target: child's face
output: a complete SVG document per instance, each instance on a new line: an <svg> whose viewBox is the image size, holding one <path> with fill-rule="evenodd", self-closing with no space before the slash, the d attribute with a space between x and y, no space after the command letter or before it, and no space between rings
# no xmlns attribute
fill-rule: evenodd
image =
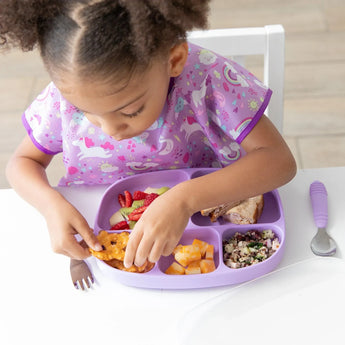
<svg viewBox="0 0 345 345"><path fill-rule="evenodd" d="M73 78L60 79L56 84L65 98L83 112L90 122L99 127L107 134L111 136L116 140L121 140L130 138L140 134L152 125L159 116L164 106L167 96L170 78L170 75L166 64L159 62L155 62L147 72L139 75L135 75L125 84L121 83L117 84L104 83L97 81L92 83L88 83L77 81L73 81Z"/></svg>

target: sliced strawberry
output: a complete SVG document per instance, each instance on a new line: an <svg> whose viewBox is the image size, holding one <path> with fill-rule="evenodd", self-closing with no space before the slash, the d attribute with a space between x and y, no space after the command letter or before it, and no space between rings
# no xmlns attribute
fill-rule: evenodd
<svg viewBox="0 0 345 345"><path fill-rule="evenodd" d="M146 198L148 194L142 191L135 191L133 194L133 200L141 200Z"/></svg>
<svg viewBox="0 0 345 345"><path fill-rule="evenodd" d="M117 223L111 227L111 230L123 230L128 229L130 228L128 222L124 220L125 221L119 221L121 222Z"/></svg>
<svg viewBox="0 0 345 345"><path fill-rule="evenodd" d="M140 214L136 214L132 215L134 214L129 214L128 216L128 220L133 221L138 221L142 215L144 213L138 213Z"/></svg>
<svg viewBox="0 0 345 345"><path fill-rule="evenodd" d="M144 205L144 206L148 206L160 195L155 193L151 193L145 198Z"/></svg>
<svg viewBox="0 0 345 345"><path fill-rule="evenodd" d="M124 190L125 200L125 207L131 207L132 205L133 200L132 196L130 192L126 190L125 192Z"/></svg>
<svg viewBox="0 0 345 345"><path fill-rule="evenodd" d="M133 215L143 213L147 208L147 206L142 206L140 207L139 207L132 211L133 212L129 213Z"/></svg>
<svg viewBox="0 0 345 345"><path fill-rule="evenodd" d="M128 220L132 221L136 221L139 220L144 211L147 209L147 206L143 206L141 207L140 207L132 211L128 216Z"/></svg>
<svg viewBox="0 0 345 345"><path fill-rule="evenodd" d="M121 194L119 194L118 197L118 201L120 205L121 209L123 207L126 207L126 203L125 196Z"/></svg>

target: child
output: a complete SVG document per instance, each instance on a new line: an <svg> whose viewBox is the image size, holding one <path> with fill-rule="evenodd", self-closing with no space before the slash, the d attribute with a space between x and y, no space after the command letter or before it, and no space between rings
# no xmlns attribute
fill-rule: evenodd
<svg viewBox="0 0 345 345"><path fill-rule="evenodd" d="M14 1L2 1L0 11L0 40L5 45L18 46L24 50L30 50L37 45L52 81L23 114L23 122L28 134L16 150L7 167L7 178L19 194L38 209L46 219L54 251L76 259L86 258L90 253L75 240L75 234L80 234L88 246L100 251L97 239L81 214L56 191L48 183L45 171L55 154L62 152L67 174L60 180L60 185L70 186L84 184L109 184L133 174L157 170L196 167L220 167L216 172L180 183L154 201L145 212L132 231L126 252L124 266L141 265L147 260L155 262L163 255L169 255L177 244L192 214L200 210L224 203L243 199L275 189L292 179L296 170L295 162L285 142L267 117L263 115L272 93L244 68L209 51L186 42L186 31L205 27L209 1L157 0L85 0L53 1L46 0Z"/></svg>

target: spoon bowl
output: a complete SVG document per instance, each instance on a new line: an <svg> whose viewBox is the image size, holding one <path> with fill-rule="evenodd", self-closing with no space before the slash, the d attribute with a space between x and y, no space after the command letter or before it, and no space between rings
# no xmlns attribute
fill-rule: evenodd
<svg viewBox="0 0 345 345"><path fill-rule="evenodd" d="M324 256L331 256L335 254L336 252L336 243L327 233L325 228L319 228L316 234L313 238L310 245L311 249L315 255Z"/></svg>

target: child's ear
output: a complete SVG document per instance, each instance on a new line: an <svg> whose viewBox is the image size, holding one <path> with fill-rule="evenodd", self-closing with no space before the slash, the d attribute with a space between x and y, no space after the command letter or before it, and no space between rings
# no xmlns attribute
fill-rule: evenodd
<svg viewBox="0 0 345 345"><path fill-rule="evenodd" d="M182 73L184 67L187 60L188 54L188 46L187 42L183 42L176 45L170 50L168 64L169 71L168 71L170 76L172 77L176 77Z"/></svg>

